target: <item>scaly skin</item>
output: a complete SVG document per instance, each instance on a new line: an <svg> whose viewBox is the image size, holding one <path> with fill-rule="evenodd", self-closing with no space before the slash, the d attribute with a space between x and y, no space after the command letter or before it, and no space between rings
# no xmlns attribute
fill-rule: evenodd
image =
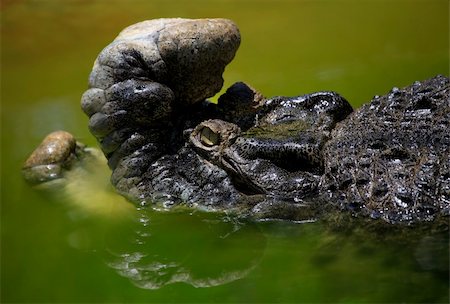
<svg viewBox="0 0 450 304"><path fill-rule="evenodd" d="M340 122L334 121L328 117L345 117L332 111L325 116L315 114L307 108L298 107L298 118L292 118L293 107L286 107L290 120L268 125L268 117L273 121L279 121L284 114L283 108L290 104L289 100L308 100L311 95L289 99L277 97L277 107L269 100L254 111L254 119L259 118L258 125L243 132L238 125L215 118L200 123L194 128L188 128L183 132L188 143L172 154L165 154L151 164L147 170L137 174L139 185L132 184L127 196L137 203L143 200L164 203L165 207L182 204L204 209L237 212L259 218L277 218L299 220L315 218L326 212L334 213L332 206L371 218L380 218L390 223L410 223L433 220L437 217L448 216L450 185L449 137L447 133L449 118L449 80L444 77L437 77L401 90L395 89L385 97L376 97L372 103L363 107ZM64 154L71 160L73 153L64 152L73 137L61 136L50 136L57 144L44 140L43 147L52 146L60 149L37 149L51 154L38 158L53 160ZM35 165L40 173L41 161L28 161L25 169L28 173ZM334 111L349 111L345 102ZM138 170L141 155L133 152ZM124 174L130 174L130 166L123 166ZM336 94L324 93L322 101ZM292 162L281 162L286 155ZM295 102L305 105L317 108L314 104ZM317 124L324 121L328 122L327 127ZM393 123L400 129L391 129ZM221 112L205 111L216 115ZM60 163L67 163L62 157ZM321 119L311 119L315 116Z"/></svg>
<svg viewBox="0 0 450 304"><path fill-rule="evenodd" d="M259 111L258 126L249 129L242 134L238 126L221 120L208 120L198 125L190 135L190 142L198 153L218 166L224 168L240 191L247 193L271 195L280 199L287 199L297 201L305 197L317 194L320 175L323 170L321 151L324 143L328 138L330 131L338 121L350 113L352 109L346 100L335 93L329 92L323 92L291 98L284 98L280 97L266 101ZM206 131L213 134L217 134L218 141L213 145L202 140L202 134Z"/></svg>
<svg viewBox="0 0 450 304"><path fill-rule="evenodd" d="M90 87L82 96L82 108L89 117L89 130L98 140L112 170L111 182L120 193L138 204L161 203L166 207L183 204L201 209L237 212L259 218L308 219L319 216L331 208L348 210L355 215L381 219L390 223L411 223L432 220L450 213L450 169L449 151L450 91L448 78L440 76L401 90L395 89L384 97L376 97L373 101L354 112L346 100L334 92L321 92L295 97L276 97L268 100L255 90L243 83L235 83L214 105L205 99L221 90L223 69L232 60L240 42L239 30L231 21L222 19L193 20L181 19L159 19L136 24L126 29L98 55L90 79ZM39 161L25 165L30 180L37 180L47 172ZM54 138L60 150L54 157L49 149L40 149L51 154L44 157L62 159L71 154L64 152L68 142L64 136ZM59 165L47 171L54 175Z"/></svg>
<svg viewBox="0 0 450 304"><path fill-rule="evenodd" d="M366 104L333 130L330 141L325 144L324 150L325 170L322 182L322 192L326 199L343 209L372 218L380 218L390 223L430 221L441 215L448 216L450 212L450 83L448 78L440 76L421 82L416 82L410 86L402 89L394 88L386 96L376 96L371 103Z"/></svg>

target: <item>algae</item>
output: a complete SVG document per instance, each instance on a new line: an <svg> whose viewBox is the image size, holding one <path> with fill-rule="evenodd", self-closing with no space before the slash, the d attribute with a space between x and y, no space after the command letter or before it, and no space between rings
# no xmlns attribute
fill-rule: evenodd
<svg viewBox="0 0 450 304"><path fill-rule="evenodd" d="M268 124L260 125L253 127L246 131L242 133L243 137L247 138L272 139L281 140L294 137L298 135L301 132L309 129L309 124L302 120L295 120L291 121L285 122L278 124Z"/></svg>

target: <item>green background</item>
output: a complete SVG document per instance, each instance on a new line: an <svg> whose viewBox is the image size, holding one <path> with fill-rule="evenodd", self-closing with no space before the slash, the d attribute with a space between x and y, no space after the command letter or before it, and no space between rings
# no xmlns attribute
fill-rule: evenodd
<svg viewBox="0 0 450 304"><path fill-rule="evenodd" d="M282 95L293 96L321 90L335 90L357 107L374 96L385 94L394 86L400 87L440 74L449 75L449 4L447 0L409 1L405 0L341 1L234 1L170 1L82 1L9 1L1 3L1 302L411 302L448 302L448 236L421 238L407 244L361 236L360 231L331 232L317 224L259 223L241 223L231 237L223 237L235 226L203 214L149 214L152 225L144 227L154 236L148 244L137 249L178 261L199 277L228 273L235 268L250 269L244 277L227 284L208 288L196 288L184 283L171 284L156 290L141 289L111 268L110 248L116 246L122 254L136 249L130 240L140 227L133 216L121 221L79 210L76 200L95 205L101 200L123 202L105 185L97 191L110 191L107 199L86 195L82 188L75 198L67 195L49 196L30 189L20 177L20 165L47 133L60 129L73 133L80 140L92 146L97 145L87 129L87 119L80 110L79 99L87 85L87 78L96 56L124 27L143 20L164 17L222 17L234 20L241 30L242 42L235 58L225 71L225 88L237 81L246 81L267 96ZM97 180L107 181L105 174L97 173ZM423 263L436 255L430 265Z"/></svg>

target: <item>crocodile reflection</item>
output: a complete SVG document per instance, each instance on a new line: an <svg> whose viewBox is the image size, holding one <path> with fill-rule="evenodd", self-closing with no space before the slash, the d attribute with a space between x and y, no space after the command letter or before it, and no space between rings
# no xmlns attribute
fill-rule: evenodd
<svg viewBox="0 0 450 304"><path fill-rule="evenodd" d="M286 239L297 248L303 248L313 240L313 247L302 253L302 259L297 261L294 265L311 264L318 268L338 264L349 259L363 260L367 257L375 265L383 266L383 259L389 260L389 265L404 265L407 261L422 271L448 278L448 235L445 222L437 231L425 225L412 229L401 226L394 227L374 222L369 226L363 219L350 217L341 212L342 219L328 219L328 226L323 222L308 224L275 221L263 222L247 221L221 213L208 213L191 210L174 210L170 212L152 211L148 205L137 209L121 196L113 192L106 177L109 173L105 162L96 157L91 158L86 155L81 161L81 168L72 167L69 174L79 174L60 180L56 190L49 184L51 193L59 204L62 191L68 203L68 217L74 221L77 229L68 235L69 245L84 252L90 252L99 257L117 274L129 280L137 287L145 289L157 289L175 283L184 283L196 287L216 286L243 279L261 266L270 254L267 244L274 239ZM361 252L362 256L354 256L355 252Z"/></svg>
<svg viewBox="0 0 450 304"><path fill-rule="evenodd" d="M210 287L225 284L245 277L257 266L261 259L266 245L266 238L254 223L239 223L232 220L211 214L195 213L156 213L146 210L139 210L139 217L134 219L132 223L128 222L114 227L107 233L105 248L100 252L107 265L113 269L120 275L127 278L138 287L146 289L157 289L169 284L180 282L189 284L195 287Z"/></svg>
<svg viewBox="0 0 450 304"><path fill-rule="evenodd" d="M282 239L298 242L298 246L312 245L310 252L302 252L303 261L298 261L299 265L310 264L319 269L326 269L331 266L340 264L350 258L360 261L369 260L379 267L385 267L385 263L393 265L403 272L403 266L409 263L433 276L448 276L448 236L445 232L426 229L413 230L405 227L394 228L396 233L392 234L392 227L383 231L377 226L371 226L376 230L366 229L341 229L327 228L319 223L311 224L296 224L277 221L262 222L236 222L228 217L220 217L213 213L157 212L141 208L136 215L120 223L114 222L101 237L104 241L91 248L101 257L107 266L139 288L155 290L176 283L183 283L198 288L214 287L246 278L267 258L267 240ZM351 222L350 227L356 227ZM90 231L89 236L95 234ZM312 234L314 240L311 244Z"/></svg>
<svg viewBox="0 0 450 304"><path fill-rule="evenodd" d="M64 161L55 163L50 169L56 175L48 176L46 166L35 166L28 173L35 178L37 185L36 189L46 194L50 201L63 202L69 216L75 223L78 228L68 235L68 242L70 246L81 251L94 252L102 258L108 266L140 288L157 289L169 284L181 282L197 287L206 287L224 284L243 278L251 272L259 263L266 247L266 238L256 223L218 213L208 213L191 210L179 210L171 212L158 212L147 207L137 208L121 196L114 192L108 178L110 173L105 160L97 149L85 149L82 155L67 153L60 154ZM54 134L53 138L68 138L66 133ZM58 174L62 171L59 166L64 166L67 171L61 179ZM45 150L50 147L45 144L41 148ZM48 144L52 147L54 143L52 139ZM73 141L69 136L69 143Z"/></svg>

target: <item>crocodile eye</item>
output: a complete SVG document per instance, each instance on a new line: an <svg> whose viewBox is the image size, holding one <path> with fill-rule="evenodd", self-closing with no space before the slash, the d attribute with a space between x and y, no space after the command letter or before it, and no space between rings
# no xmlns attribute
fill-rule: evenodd
<svg viewBox="0 0 450 304"><path fill-rule="evenodd" d="M219 142L219 137L218 133L216 133L209 128L207 127L203 127L200 132L200 139L203 144L207 146L213 146L218 144Z"/></svg>

